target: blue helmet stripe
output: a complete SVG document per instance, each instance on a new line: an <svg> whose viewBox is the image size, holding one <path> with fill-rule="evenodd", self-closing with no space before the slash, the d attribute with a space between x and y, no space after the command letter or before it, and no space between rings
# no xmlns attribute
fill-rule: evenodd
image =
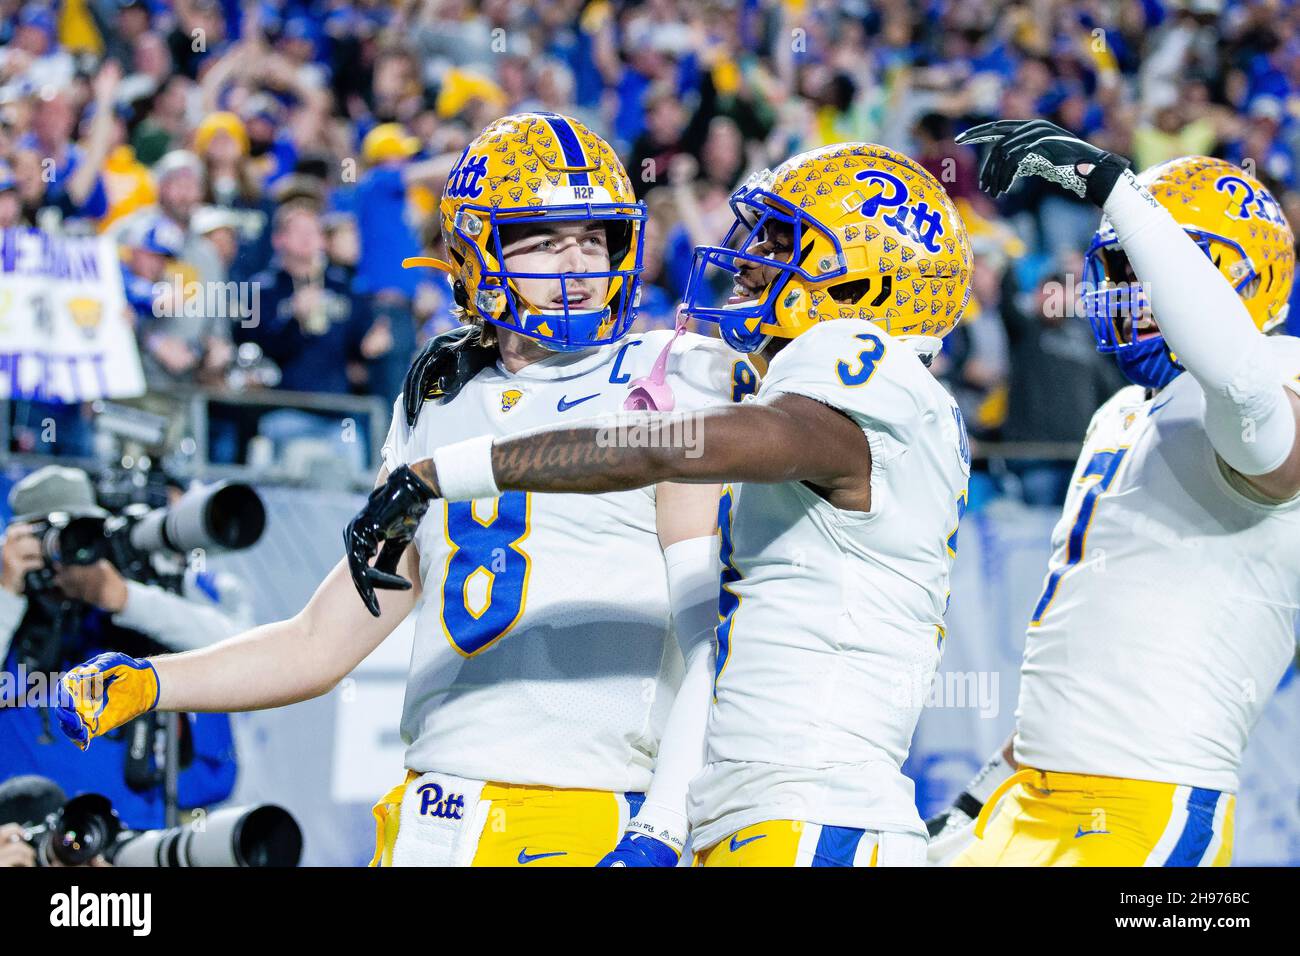
<svg viewBox="0 0 1300 956"><path fill-rule="evenodd" d="M590 165L586 157L579 139L567 119L557 114L541 113L557 137L564 155L566 164L571 167L584 168Z"/></svg>

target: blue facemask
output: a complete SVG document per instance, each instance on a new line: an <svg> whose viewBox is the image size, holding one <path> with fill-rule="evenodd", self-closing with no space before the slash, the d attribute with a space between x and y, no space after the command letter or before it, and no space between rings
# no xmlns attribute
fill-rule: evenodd
<svg viewBox="0 0 1300 956"><path fill-rule="evenodd" d="M1172 360L1163 336L1155 336L1149 339L1115 350L1113 354L1123 374L1133 383L1151 389L1160 390L1182 372L1183 368Z"/></svg>

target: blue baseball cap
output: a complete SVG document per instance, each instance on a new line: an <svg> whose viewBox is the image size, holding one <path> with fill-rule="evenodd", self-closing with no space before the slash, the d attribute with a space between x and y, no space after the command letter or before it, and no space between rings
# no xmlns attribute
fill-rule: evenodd
<svg viewBox="0 0 1300 956"><path fill-rule="evenodd" d="M168 219L161 217L155 217L141 220L130 227L123 237L123 244L129 247L171 258L178 258L182 253L185 239L179 227Z"/></svg>

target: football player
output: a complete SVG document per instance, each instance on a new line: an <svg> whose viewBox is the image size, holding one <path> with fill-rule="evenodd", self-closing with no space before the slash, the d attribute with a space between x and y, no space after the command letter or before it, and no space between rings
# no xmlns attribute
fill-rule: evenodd
<svg viewBox="0 0 1300 956"><path fill-rule="evenodd" d="M891 150L870 144L841 144L804 153L751 179L731 197L737 219L723 246L698 248L684 312L717 323L730 346L770 358L756 401L684 414L640 413L446 445L410 467L425 496L456 502L520 493L618 494L662 482L728 482L721 511L722 575L706 764L689 784L689 815L698 863L710 866L897 865L924 862L925 830L915 806L912 782L899 771L941 651L948 578L969 476L969 450L958 406L925 368L968 300L971 256L963 222L940 184L917 163ZM389 509L370 520L371 550L403 533L400 514ZM726 305L710 305L706 292L713 269L734 280ZM693 422L701 441L691 449L671 440Z"/></svg>
<svg viewBox="0 0 1300 956"><path fill-rule="evenodd" d="M997 196L1021 176L1040 176L1101 206L1105 218L1085 258L1085 306L1102 352L1112 353L1132 384L1103 405L1090 424L1054 543L1043 590L1028 624L1013 751L997 756L948 817L950 828L975 815L973 843L949 832L941 841L957 865L1226 865L1231 858L1238 770L1249 733L1294 655L1296 608L1300 606L1300 340L1281 334L1294 272L1293 233L1272 194L1248 172L1219 159L1186 156L1134 176L1125 161L1042 121L1003 121L970 129L958 141L994 143L981 171L980 187Z"/></svg>
<svg viewBox="0 0 1300 956"><path fill-rule="evenodd" d="M205 652L142 661L102 659L68 676L67 728L83 745L151 705L170 710L246 710L290 703L326 693L421 603L401 725L408 773L377 805L377 863L399 865L592 865L612 852L632 816L654 838L625 840L621 862L675 865L685 837L684 810L640 808L684 665L668 623L705 684L717 596L717 486L660 483L591 497L510 491L401 511L409 533L387 549L375 568L340 562L298 617L254 630ZM690 408L737 399L758 387L753 366L715 339L663 330L627 338L639 291L644 210L611 147L581 124L553 113L511 115L492 124L466 148L450 174L440 211L452 263L416 260L449 271L467 326L436 339L414 362L383 450L384 463L366 513L395 507L418 482L409 467L442 445L480 434L507 435L625 405ZM403 587L379 599L364 582L371 578ZM350 552L365 530L355 522L345 535Z"/></svg>

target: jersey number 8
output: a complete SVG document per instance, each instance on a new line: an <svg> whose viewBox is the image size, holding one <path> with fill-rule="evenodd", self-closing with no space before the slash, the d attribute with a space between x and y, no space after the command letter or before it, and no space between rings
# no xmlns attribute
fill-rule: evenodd
<svg viewBox="0 0 1300 956"><path fill-rule="evenodd" d="M444 532L450 550L443 575L441 620L445 635L452 647L465 657L472 656L489 647L511 630L523 612L532 560L520 545L530 534L531 495L513 490L494 500L495 510L487 520L478 517L471 501L446 502Z"/></svg>

